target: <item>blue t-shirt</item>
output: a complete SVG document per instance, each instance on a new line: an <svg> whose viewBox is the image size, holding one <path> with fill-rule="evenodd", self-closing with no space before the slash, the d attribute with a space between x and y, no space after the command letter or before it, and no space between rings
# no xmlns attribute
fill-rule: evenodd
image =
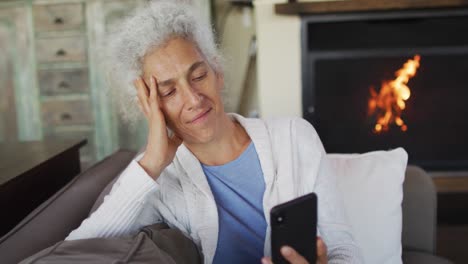
<svg viewBox="0 0 468 264"><path fill-rule="evenodd" d="M218 241L213 263L254 263L256 264L261 263L264 251L264 243L267 226L263 210L263 197L265 189L265 184L263 174L257 153L254 144L251 142L247 149L235 160L223 165L217 166L210 166L201 164L216 201L219 218L219 226Z"/></svg>

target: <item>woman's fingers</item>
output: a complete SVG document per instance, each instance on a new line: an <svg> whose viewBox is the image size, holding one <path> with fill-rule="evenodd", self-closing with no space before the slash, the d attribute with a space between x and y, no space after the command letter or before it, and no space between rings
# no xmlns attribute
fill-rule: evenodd
<svg viewBox="0 0 468 264"><path fill-rule="evenodd" d="M160 117L164 118L161 112L159 104L159 98L157 88L157 82L155 77L151 76L150 80L149 85L144 81L142 77L138 77L134 82L135 87L137 90L137 94L139 103L144 113L147 118L151 117L151 116L159 118Z"/></svg>
<svg viewBox="0 0 468 264"><path fill-rule="evenodd" d="M138 100L144 114L148 117L149 112L150 108L148 102L148 94L147 90L146 85L140 76L134 82L135 89L137 90L137 94Z"/></svg>
<svg viewBox="0 0 468 264"><path fill-rule="evenodd" d="M319 237L317 237L317 262L320 263L327 263L327 247L324 241Z"/></svg>
<svg viewBox="0 0 468 264"><path fill-rule="evenodd" d="M157 88L157 82L155 77L153 76L151 76L150 82L149 103L151 111L155 112L159 112L160 111L159 106L159 98Z"/></svg>
<svg viewBox="0 0 468 264"><path fill-rule="evenodd" d="M289 263L294 264L308 264L307 260L296 251L292 248L288 246L283 246L280 250L280 251L283 256ZM319 237L317 237L317 263L321 264L325 264L328 263L327 256L327 247L323 240ZM273 264L270 257L265 257L261 259L262 263L263 264Z"/></svg>
<svg viewBox="0 0 468 264"><path fill-rule="evenodd" d="M288 246L283 246L280 251L283 256L289 263L294 264L308 264L307 260L296 251L292 248Z"/></svg>

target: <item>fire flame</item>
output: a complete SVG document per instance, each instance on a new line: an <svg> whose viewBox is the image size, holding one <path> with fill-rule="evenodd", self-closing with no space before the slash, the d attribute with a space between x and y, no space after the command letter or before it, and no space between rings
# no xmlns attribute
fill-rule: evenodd
<svg viewBox="0 0 468 264"><path fill-rule="evenodd" d="M401 115L406 106L405 102L410 98L411 94L410 88L407 85L408 81L415 76L420 64L420 55L415 55L413 59L409 59L395 74L396 78L390 81L384 81L379 92L374 89L374 87L370 87L370 94L371 96L368 102L368 112L370 116L376 116L377 120L373 130L374 133L378 133L385 132L389 130L390 125L395 124L404 132L407 131L408 127L402 119Z"/></svg>

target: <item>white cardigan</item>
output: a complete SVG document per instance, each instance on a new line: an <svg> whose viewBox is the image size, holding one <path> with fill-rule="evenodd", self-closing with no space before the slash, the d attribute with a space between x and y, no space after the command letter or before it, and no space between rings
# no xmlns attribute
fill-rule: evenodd
<svg viewBox="0 0 468 264"><path fill-rule="evenodd" d="M185 146L181 145L177 151L173 162L166 168L155 182L137 162L143 154L139 155L122 173L100 207L74 231L65 240L99 237L112 237L135 234L141 227L163 221L169 225L180 230L195 242L203 254L205 264L211 263L216 249L218 237L218 218L216 204L199 161ZM264 247L264 256L271 256L270 239L269 211L273 206L314 191L318 197L318 234L322 236L328 248L329 263L363 263L362 255L353 238L350 227L347 222L341 198L337 190L334 176L328 168L325 152L321 142L314 128L306 121L300 118L286 118L266 120L244 118L236 114L228 114L243 126L255 145L263 172L266 187L263 199L264 214L268 225Z"/></svg>

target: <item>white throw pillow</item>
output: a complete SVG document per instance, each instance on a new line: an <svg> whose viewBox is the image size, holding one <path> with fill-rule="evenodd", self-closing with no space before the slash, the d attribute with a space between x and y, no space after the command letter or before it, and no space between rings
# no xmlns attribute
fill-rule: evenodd
<svg viewBox="0 0 468 264"><path fill-rule="evenodd" d="M404 149L399 148L391 151L378 151L361 154L328 154L332 166L337 176L337 184L343 198L346 212L357 243L361 246L365 262L371 264L377 263L381 264L388 263L402 263L401 256L402 210L401 206L403 195L402 185L404 180L408 156Z"/></svg>

